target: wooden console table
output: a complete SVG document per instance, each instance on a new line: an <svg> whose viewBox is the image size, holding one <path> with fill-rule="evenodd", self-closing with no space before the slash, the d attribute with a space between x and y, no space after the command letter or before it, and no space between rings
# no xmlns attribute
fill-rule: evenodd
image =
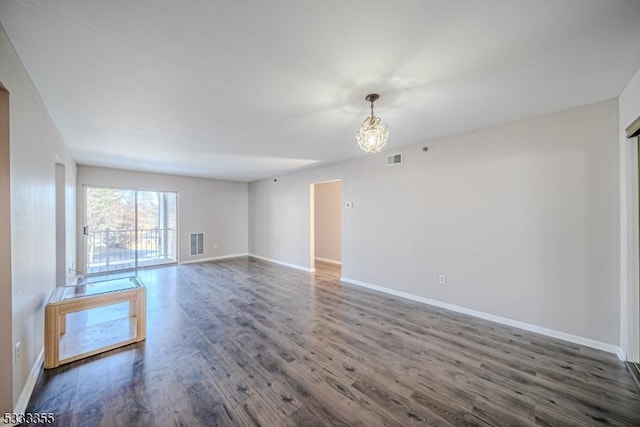
<svg viewBox="0 0 640 427"><path fill-rule="evenodd" d="M146 289L136 276L56 288L45 308L45 344L44 367L48 369L126 345L144 340L146 336ZM67 315L74 313L95 311L128 302L128 317L126 312L119 318L101 321L99 314L95 316L99 320L92 322L87 321L88 314L84 321L67 328Z"/></svg>

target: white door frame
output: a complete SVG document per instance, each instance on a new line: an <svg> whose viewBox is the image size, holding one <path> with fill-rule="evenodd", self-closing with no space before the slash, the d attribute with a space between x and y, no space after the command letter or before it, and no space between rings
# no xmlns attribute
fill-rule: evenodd
<svg viewBox="0 0 640 427"><path fill-rule="evenodd" d="M626 140L622 142L621 153L621 211L620 222L621 238L620 255L621 259L620 278L620 344L621 352L620 357L631 362L640 363L640 210L639 206L640 194L640 175L639 171L640 157L640 116L626 128Z"/></svg>
<svg viewBox="0 0 640 427"><path fill-rule="evenodd" d="M121 187L92 184L83 184L82 197L82 201L80 209L82 221L79 222L78 235L81 242L82 251L79 255L79 260L78 265L83 267L83 275L87 275L87 261L86 257L87 251L87 240L84 234L84 229L87 223L87 190L90 188L100 188L118 190L131 191L135 191L135 196L134 205L136 230L138 222L138 192L151 192L174 193L176 201L176 213L175 252L175 262L172 263L160 264L164 266L178 264L180 259L179 224L179 193L175 190L162 190L138 188ZM136 239L135 262L136 267L132 269L122 270L115 270L110 273L116 273L124 271L133 270L144 267L138 266L138 256L137 239ZM104 274L102 273L91 273L94 274Z"/></svg>

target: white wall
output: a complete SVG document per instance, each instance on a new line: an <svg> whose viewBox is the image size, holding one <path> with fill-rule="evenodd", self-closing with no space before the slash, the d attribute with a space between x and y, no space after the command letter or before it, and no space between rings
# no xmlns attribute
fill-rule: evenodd
<svg viewBox="0 0 640 427"><path fill-rule="evenodd" d="M2 294L0 298L11 298L12 324L12 343L2 343L14 347L16 342L21 342L22 356L13 366L13 383L11 387L6 384L0 385L1 393L10 393L14 406L24 386L30 371L43 347L44 305L56 284L55 193L55 165L57 160L65 164L67 189L71 195L67 200L67 212L75 212L75 165L37 92L5 33L4 29L0 27L0 80L10 93L10 170L11 192L11 295ZM74 242L74 216L69 216L67 242ZM70 267L75 258L75 244L67 244L67 262Z"/></svg>
<svg viewBox="0 0 640 427"><path fill-rule="evenodd" d="M247 253L247 184L234 182L169 175L84 166L78 167L78 247L83 248L82 231L84 216L84 186L99 186L161 191L178 191L178 203L179 263ZM205 255L189 256L189 233L205 232ZM78 264L84 266L83 254L81 249L78 253Z"/></svg>
<svg viewBox="0 0 640 427"><path fill-rule="evenodd" d="M620 205L621 225L620 231L621 241L621 262L620 266L621 312L621 347L630 361L640 362L640 300L638 264L639 255L638 222L638 164L637 139L631 140L626 138L625 130L640 114L640 69L633 77L619 98L620 169L621 201Z"/></svg>
<svg viewBox="0 0 640 427"><path fill-rule="evenodd" d="M331 261L338 263L341 261L341 232L342 210L341 181L339 181L315 184L315 196L314 203L315 213L314 217L315 243L315 258L320 260Z"/></svg>
<svg viewBox="0 0 640 427"><path fill-rule="evenodd" d="M252 254L309 268L309 184L316 182L342 178L342 200L354 202L354 209L343 209L343 277L500 316L616 346L619 342L619 171L617 102L613 100L429 142L430 150L423 153L420 145L404 147L403 166L385 167L384 153L279 177L249 184L249 247ZM438 274L447 274L447 285L438 285Z"/></svg>

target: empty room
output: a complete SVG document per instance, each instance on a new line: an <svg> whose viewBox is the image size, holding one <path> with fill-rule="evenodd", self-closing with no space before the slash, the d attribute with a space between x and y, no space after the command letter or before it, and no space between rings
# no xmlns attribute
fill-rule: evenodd
<svg viewBox="0 0 640 427"><path fill-rule="evenodd" d="M555 0L241 1L159 1L1 0L0 11L0 425L119 426L545 426L640 425L640 178L640 2L636 0Z"/></svg>

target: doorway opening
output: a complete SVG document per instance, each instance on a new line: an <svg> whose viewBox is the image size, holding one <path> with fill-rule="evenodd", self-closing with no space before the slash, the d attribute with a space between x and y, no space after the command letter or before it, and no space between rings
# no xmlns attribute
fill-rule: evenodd
<svg viewBox="0 0 640 427"><path fill-rule="evenodd" d="M4 391L0 395L0 413L5 413L13 411L13 347L12 324L12 290L11 267L11 247L10 170L9 93L0 82L0 341L5 344L0 348L0 382Z"/></svg>
<svg viewBox="0 0 640 427"><path fill-rule="evenodd" d="M311 184L310 192L311 196L310 219L311 234L310 239L310 269L318 275L322 275L328 278L341 278L342 262L342 180L333 180Z"/></svg>
<svg viewBox="0 0 640 427"><path fill-rule="evenodd" d="M85 226L83 230L85 252L85 271L87 275L109 272L135 269L141 267L177 263L177 192L147 191L128 189L119 189L99 187L85 187Z"/></svg>

